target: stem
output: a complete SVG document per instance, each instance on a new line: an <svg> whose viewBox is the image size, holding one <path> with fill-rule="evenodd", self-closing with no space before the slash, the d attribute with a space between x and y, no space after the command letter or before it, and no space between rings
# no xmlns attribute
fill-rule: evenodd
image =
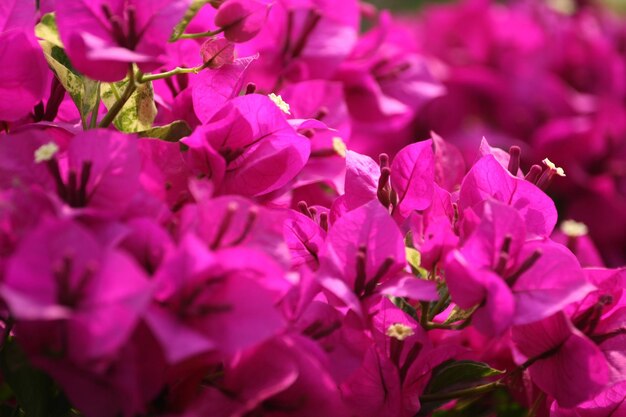
<svg viewBox="0 0 626 417"><path fill-rule="evenodd" d="M490 383L469 388L456 391L442 393L428 394L422 395L420 398L420 402L428 402L448 400L456 399L461 397L477 395L478 394L483 394L491 391L504 385L497 381Z"/></svg>
<svg viewBox="0 0 626 417"><path fill-rule="evenodd" d="M199 33L184 33L182 34L177 38L174 40L185 39L194 39L207 37L211 37L218 34L222 33L225 29L226 28L219 28L221 29L217 29L214 31L210 31Z"/></svg>
<svg viewBox="0 0 626 417"><path fill-rule="evenodd" d="M100 122L98 127L103 128L110 126L110 125L137 88L135 81L134 72L131 64L128 75L129 81L121 97L116 101L103 118Z"/></svg>
<svg viewBox="0 0 626 417"><path fill-rule="evenodd" d="M543 403L547 395L543 392L541 392L537 399L535 401L533 405L526 415L526 417L534 417L537 413L540 407Z"/></svg>
<svg viewBox="0 0 626 417"><path fill-rule="evenodd" d="M96 102L93 109L92 110L91 114L91 118L89 126L89 129L93 129L97 127L97 121L100 103L101 101L101 85L99 82L97 88L97 93Z"/></svg>
<svg viewBox="0 0 626 417"><path fill-rule="evenodd" d="M187 68L177 67L169 71L156 74L141 75L137 80L138 83L144 83L160 79L168 78L179 74L183 74L192 73L196 74L203 69L204 65L199 66L191 68Z"/></svg>
<svg viewBox="0 0 626 417"><path fill-rule="evenodd" d="M449 300L449 293L445 292L447 293L439 299L433 308L433 312L432 317L429 317L430 321L431 320L437 315L443 311L442 307L443 307L445 303Z"/></svg>
<svg viewBox="0 0 626 417"><path fill-rule="evenodd" d="M429 311L430 302L421 302L421 307L420 324L421 324L423 328L427 329L428 327L428 309Z"/></svg>

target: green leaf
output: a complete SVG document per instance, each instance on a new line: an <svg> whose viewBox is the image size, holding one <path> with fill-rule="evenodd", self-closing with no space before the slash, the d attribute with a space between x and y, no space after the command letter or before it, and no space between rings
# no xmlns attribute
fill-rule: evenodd
<svg viewBox="0 0 626 417"><path fill-rule="evenodd" d="M62 42L59 36L58 28L57 27L54 13L47 13L42 17L40 22L35 27L35 33L37 37L50 43L55 46L63 48Z"/></svg>
<svg viewBox="0 0 626 417"><path fill-rule="evenodd" d="M184 32L190 22L204 5L208 4L211 0L193 0L190 6L183 17L183 19L175 26L172 34L170 38L170 42L176 41Z"/></svg>
<svg viewBox="0 0 626 417"><path fill-rule="evenodd" d="M73 100L79 111L84 125L86 116L94 107L96 103L99 82L88 78L84 76L74 69L63 48L56 25L55 18L53 13L45 14L40 23L36 26L35 31L40 40L40 45L44 53L46 60L60 82Z"/></svg>
<svg viewBox="0 0 626 417"><path fill-rule="evenodd" d="M444 324L449 324L465 320L469 318L474 312L477 308L477 306L473 308L465 310L455 306L450 314L445 321Z"/></svg>
<svg viewBox="0 0 626 417"><path fill-rule="evenodd" d="M390 297L391 301L399 308L404 312L410 316L416 321L419 322L420 320L418 315L416 309L407 302L405 298L401 297Z"/></svg>
<svg viewBox="0 0 626 417"><path fill-rule="evenodd" d="M8 340L3 347L0 357L0 368L6 381L14 393L21 408L24 410L26 417L48 417L54 398L56 390L52 379L42 372L32 367L28 362L23 352L14 340Z"/></svg>
<svg viewBox="0 0 626 417"><path fill-rule="evenodd" d="M407 262L414 268L417 269L420 267L421 260L421 256L419 252L415 249L410 247L406 247L405 249Z"/></svg>
<svg viewBox="0 0 626 417"><path fill-rule="evenodd" d="M157 114L157 110L154 101L154 95L152 82L140 83L135 91L124 105L113 122L117 129L123 132L139 132L148 130L152 128L152 124ZM127 77L127 79L114 83L101 83L101 95L102 101L109 110L122 95L129 81Z"/></svg>
<svg viewBox="0 0 626 417"><path fill-rule="evenodd" d="M437 367L433 372L432 376L423 394L429 394L453 391L470 387L482 383L484 378L502 374L505 372L492 368L486 363L463 360L461 361L451 361L445 362Z"/></svg>
<svg viewBox="0 0 626 417"><path fill-rule="evenodd" d="M142 137L159 139L170 142L176 142L192 133L192 130L186 122L182 120L178 120L167 125L154 127L145 131L138 132L138 136Z"/></svg>

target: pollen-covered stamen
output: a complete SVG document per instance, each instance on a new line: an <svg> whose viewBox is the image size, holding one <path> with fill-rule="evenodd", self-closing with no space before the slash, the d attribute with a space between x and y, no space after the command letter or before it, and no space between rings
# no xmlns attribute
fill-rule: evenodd
<svg viewBox="0 0 626 417"><path fill-rule="evenodd" d="M542 174L537 181L536 184L538 187L544 190L549 186L555 176L559 176L564 177L566 176L564 171L562 168L558 167L547 158L542 161L547 168Z"/></svg>
<svg viewBox="0 0 626 417"><path fill-rule="evenodd" d="M366 256L367 250L366 246L363 245L358 248L356 255L356 275L354 288L357 295L362 294L364 290L365 286L366 276Z"/></svg>
<svg viewBox="0 0 626 417"><path fill-rule="evenodd" d="M566 220L561 223L560 229L565 235L571 238L575 238L584 236L588 234L588 227L583 223L578 222L573 220Z"/></svg>
<svg viewBox="0 0 626 417"><path fill-rule="evenodd" d="M251 207L248 211L245 224L239 236L231 242L230 242L229 246L235 246L240 244L250 235L256 220L258 216L259 211L257 207Z"/></svg>
<svg viewBox="0 0 626 417"><path fill-rule="evenodd" d="M279 109L285 113L285 114L290 115L290 108L289 104L284 101L280 95L277 95L271 92L268 96L272 102L274 102Z"/></svg>
<svg viewBox="0 0 626 417"><path fill-rule="evenodd" d="M588 235L588 230L587 226L583 223L577 222L573 220L566 220L561 223L560 230L567 238L566 246L571 251L575 253L577 250L578 242L579 238Z"/></svg>
<svg viewBox="0 0 626 417"><path fill-rule="evenodd" d="M528 271L538 260L542 255L542 251L539 249L534 250L530 256L526 260L525 259L517 270L517 271L510 275L506 280L510 287L513 287L521 275Z"/></svg>
<svg viewBox="0 0 626 417"><path fill-rule="evenodd" d="M414 330L410 327L404 324L400 323L396 323L389 326L386 331L386 335L390 337L398 340L403 341L407 338L415 334Z"/></svg>
<svg viewBox="0 0 626 417"><path fill-rule="evenodd" d="M572 320L574 326L584 333L589 336L593 334L601 318L604 308L609 305L613 304L613 296L605 294L600 296L597 302L576 316Z"/></svg>
<svg viewBox="0 0 626 417"><path fill-rule="evenodd" d="M50 161L54 156L58 153L59 149L58 145L54 142L50 142L43 145L36 149L34 153L34 162L38 164L42 162Z"/></svg>
<svg viewBox="0 0 626 417"><path fill-rule="evenodd" d="M257 86L255 83L251 82L250 82L246 85L245 89L245 93L243 94L248 95L253 94L256 92Z"/></svg>
<svg viewBox="0 0 626 417"><path fill-rule="evenodd" d="M209 246L213 250L217 249L221 245L222 240L229 228L232 222L234 216L239 207L239 205L235 202L230 202L227 207L223 218L218 228L217 234L215 236L212 242Z"/></svg>
<svg viewBox="0 0 626 417"><path fill-rule="evenodd" d="M507 234L504 238L494 269L497 274L502 275L505 271L508 261L510 257L510 251L512 240L512 235Z"/></svg>
<svg viewBox="0 0 626 417"><path fill-rule="evenodd" d="M536 183L539 178L541 174L542 170L541 166L534 164L536 165L532 165L525 177L525 180L531 183L536 184Z"/></svg>
<svg viewBox="0 0 626 417"><path fill-rule="evenodd" d="M508 170L512 175L516 176L520 166L521 154L521 148L518 146L511 146L509 150L510 160L509 158Z"/></svg>
<svg viewBox="0 0 626 417"><path fill-rule="evenodd" d="M373 278L370 279L367 283L364 290L364 296L367 296L373 293L376 287L380 281L389 270L394 262L393 257L387 257L384 261L379 268Z"/></svg>

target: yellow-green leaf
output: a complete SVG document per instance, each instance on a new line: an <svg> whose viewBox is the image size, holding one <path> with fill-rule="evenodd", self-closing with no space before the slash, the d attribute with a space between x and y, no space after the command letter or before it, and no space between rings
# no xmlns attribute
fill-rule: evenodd
<svg viewBox="0 0 626 417"><path fill-rule="evenodd" d="M157 113L157 111L154 101L154 95L152 82L140 83L135 91L124 105L119 113L113 122L117 129L123 132L139 132L151 129ZM101 95L102 101L109 110L122 95L129 81L127 77L127 79L114 83L102 83L101 88Z"/></svg>

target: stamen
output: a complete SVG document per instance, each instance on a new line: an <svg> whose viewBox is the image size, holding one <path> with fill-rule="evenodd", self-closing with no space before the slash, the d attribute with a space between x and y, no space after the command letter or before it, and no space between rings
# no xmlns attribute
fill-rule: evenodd
<svg viewBox="0 0 626 417"><path fill-rule="evenodd" d="M238 245L249 235L258 216L258 207L251 207L248 211L248 213L244 227L239 237L232 241L229 246L234 246Z"/></svg>
<svg viewBox="0 0 626 417"><path fill-rule="evenodd" d="M542 170L541 166L534 164L536 165L532 165L525 177L525 181L526 180L531 183L536 184L536 183L538 179L541 174Z"/></svg>
<svg viewBox="0 0 626 417"><path fill-rule="evenodd" d="M285 114L290 115L290 108L289 104L284 101L280 95L277 95L271 92L268 96L276 105L279 109L285 113Z"/></svg>
<svg viewBox="0 0 626 417"><path fill-rule="evenodd" d="M129 5L126 7L127 17L127 24L128 30L127 41L127 45L129 49L135 49L139 40L137 31L136 30L136 11L134 5Z"/></svg>
<svg viewBox="0 0 626 417"><path fill-rule="evenodd" d="M43 145L36 149L34 153L34 162L38 164L42 162L49 161L54 157L59 150L58 145L54 142L50 142Z"/></svg>
<svg viewBox="0 0 626 417"><path fill-rule="evenodd" d="M247 95L254 94L256 91L257 87L255 83L251 82L250 82L246 85L245 89L245 93L243 94Z"/></svg>
<svg viewBox="0 0 626 417"><path fill-rule="evenodd" d="M328 231L328 213L324 212L320 214L319 218L319 222L320 226L324 231Z"/></svg>
<svg viewBox="0 0 626 417"><path fill-rule="evenodd" d="M389 326L386 331L386 335L400 341L404 341L407 338L415 334L412 328L404 324L400 323L396 323Z"/></svg>
<svg viewBox="0 0 626 417"><path fill-rule="evenodd" d="M218 231L213 241L210 245L210 249L214 250L218 248L224 236L229 228L232 221L235 213L239 207L238 203L234 202L230 202L227 207L226 212L223 219L219 226Z"/></svg>
<svg viewBox="0 0 626 417"><path fill-rule="evenodd" d="M315 221L316 219L317 213L317 209L314 207L309 207L309 211L311 214L311 219Z"/></svg>
<svg viewBox="0 0 626 417"><path fill-rule="evenodd" d="M123 26L123 21L117 16L113 14L111 8L106 4L102 4L101 8L106 18L109 22L111 26L111 30L112 34L116 41L119 45L124 47L128 47L126 36L125 37Z"/></svg>
<svg viewBox="0 0 626 417"><path fill-rule="evenodd" d="M77 187L77 174L74 170L70 170L68 176L68 185L67 183L68 196L67 203L72 207L77 207L78 190Z"/></svg>
<svg viewBox="0 0 626 417"><path fill-rule="evenodd" d="M542 161L547 167L547 168L543 173L539 179L537 180L536 185L543 190L547 189L553 179L555 175L565 177L564 169L558 167L547 158Z"/></svg>
<svg viewBox="0 0 626 417"><path fill-rule="evenodd" d="M344 141L339 137L333 137L332 139L333 149L336 153L337 154L345 159L346 155L347 147Z"/></svg>
<svg viewBox="0 0 626 417"><path fill-rule="evenodd" d="M389 271L394 262L393 257L387 257L384 262L383 262L374 276L367 284L364 291L364 297L373 293L376 287L385 274Z"/></svg>
<svg viewBox="0 0 626 417"><path fill-rule="evenodd" d="M521 265L517 271L506 279L511 288L513 287L520 276L531 268L537 261L541 257L542 253L541 249L536 249Z"/></svg>
<svg viewBox="0 0 626 417"><path fill-rule="evenodd" d="M356 294L360 294L364 291L366 276L366 252L367 248L364 246L360 246L357 251L356 256L356 267L355 292Z"/></svg>
<svg viewBox="0 0 626 417"><path fill-rule="evenodd" d="M68 192L66 187L61 177L58 161L54 158L47 161L47 166L49 171L55 182L57 190L57 193L63 201L67 201Z"/></svg>
<svg viewBox="0 0 626 417"><path fill-rule="evenodd" d="M500 250L494 271L501 276L504 272L508 261L510 256L510 249L512 241L512 237L509 233L505 237Z"/></svg>
<svg viewBox="0 0 626 417"><path fill-rule="evenodd" d="M329 111L329 109L325 106L321 106L316 114L313 118L321 121L322 119L328 115Z"/></svg>
<svg viewBox="0 0 626 417"><path fill-rule="evenodd" d="M390 177L391 171L389 167L382 167L381 172L379 179L377 192L377 196L379 200L383 205L384 207L389 208L391 201L389 191L387 185Z"/></svg>
<svg viewBox="0 0 626 417"><path fill-rule="evenodd" d="M319 22L321 18L321 14L315 10L310 10L304 23L302 31L299 38L296 42L291 54L293 58L297 58L301 53L306 45L308 38Z"/></svg>
<svg viewBox="0 0 626 417"><path fill-rule="evenodd" d="M312 216L308 206L306 202L304 201L299 201L297 204L298 210L303 214L308 217L312 219Z"/></svg>
<svg viewBox="0 0 626 417"><path fill-rule="evenodd" d="M511 146L509 150L510 160L509 158L508 170L512 175L516 176L520 166L521 150L519 146Z"/></svg>
<svg viewBox="0 0 626 417"><path fill-rule="evenodd" d="M82 165L81 176L80 184L78 189L77 204L80 207L85 207L87 204L87 186L91 171L93 163L90 161L84 161Z"/></svg>

